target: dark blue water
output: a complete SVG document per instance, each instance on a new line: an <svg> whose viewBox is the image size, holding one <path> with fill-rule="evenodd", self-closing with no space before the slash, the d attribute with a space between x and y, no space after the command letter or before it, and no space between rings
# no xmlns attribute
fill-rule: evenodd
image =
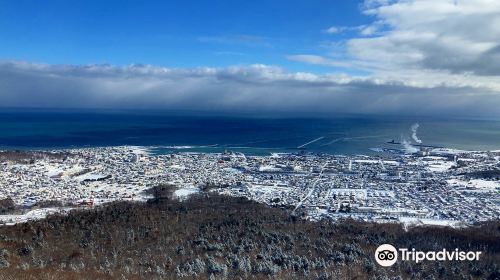
<svg viewBox="0 0 500 280"><path fill-rule="evenodd" d="M486 120L462 120L408 117L368 116L345 115L341 116L317 118L274 118L253 116L241 117L213 116L183 113L112 112L98 111L49 111L12 110L0 110L0 149L45 149L125 145L160 146L158 152L185 151L220 152L226 149L255 154L267 154L271 152L290 152L303 145L316 139L318 140L303 147L306 151L339 154L368 154L375 153L369 148L400 148L399 146L385 143L392 139L398 141L402 138L411 139L410 126L415 123L421 124L417 134L424 144L471 150L500 150L500 121Z"/></svg>

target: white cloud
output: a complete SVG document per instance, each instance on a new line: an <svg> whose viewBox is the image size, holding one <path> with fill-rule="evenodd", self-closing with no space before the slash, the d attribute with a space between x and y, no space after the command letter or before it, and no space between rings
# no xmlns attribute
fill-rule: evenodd
<svg viewBox="0 0 500 280"><path fill-rule="evenodd" d="M333 34L341 32L341 29L337 27L333 26L325 30L326 33Z"/></svg>
<svg viewBox="0 0 500 280"><path fill-rule="evenodd" d="M333 26L323 30L326 33L330 34L334 34L346 32L351 32L355 31L358 32L363 35L370 35L374 34L377 30L376 25L369 25L371 26L364 25L361 25L357 26Z"/></svg>
<svg viewBox="0 0 500 280"><path fill-rule="evenodd" d="M362 26L359 28L360 32L360 35L367 36L375 35L379 30L381 28L380 24L373 24L366 26Z"/></svg>
<svg viewBox="0 0 500 280"><path fill-rule="evenodd" d="M437 85L442 83L447 85L481 87L500 93L500 1L496 0L366 0L362 12L373 19L372 23L360 28L360 36L345 41L345 54L340 62L348 68L354 66L370 72L372 78L403 80L407 83ZM308 59L308 54L290 55L290 59L303 61L307 63L327 65L339 67L337 59L327 54Z"/></svg>
<svg viewBox="0 0 500 280"><path fill-rule="evenodd" d="M375 17L376 21L372 26L383 24L389 29L380 36L373 38L360 38L349 41L348 48L351 55L358 59L380 62L387 64L388 60L395 70L411 67L444 71L451 73L471 73L477 75L500 75L500 45L500 1L494 0L469 0L465 1L453 0L404 0L379 3L370 7L364 12Z"/></svg>

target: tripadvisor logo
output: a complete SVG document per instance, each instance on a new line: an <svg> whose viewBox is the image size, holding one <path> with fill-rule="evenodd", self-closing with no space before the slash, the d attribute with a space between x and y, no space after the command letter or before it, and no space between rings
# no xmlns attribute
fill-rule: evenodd
<svg viewBox="0 0 500 280"><path fill-rule="evenodd" d="M375 258L378 264L385 267L391 266L397 261L398 257L398 253L395 247L389 244L383 244L378 247L375 252Z"/></svg>
<svg viewBox="0 0 500 280"><path fill-rule="evenodd" d="M375 252L375 259L378 264L382 266L387 267L394 265L400 256L401 261L411 261L418 263L425 260L432 261L478 261L482 251L460 251L458 248L454 250L450 251L446 249L443 249L439 251L429 251L425 252L421 251L416 251L414 248L410 250L406 248L402 248L396 249L392 244L383 244L378 247Z"/></svg>

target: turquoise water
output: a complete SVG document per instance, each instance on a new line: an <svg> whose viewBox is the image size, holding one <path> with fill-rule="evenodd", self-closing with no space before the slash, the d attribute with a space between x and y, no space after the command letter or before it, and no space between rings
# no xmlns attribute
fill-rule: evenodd
<svg viewBox="0 0 500 280"><path fill-rule="evenodd" d="M373 148L384 148L401 149L400 145L387 144L392 138L398 142L403 138L411 141L411 126L415 123L419 124L417 135L425 144L430 145L469 150L500 150L500 121L488 120L467 120L412 117L343 115L341 116L314 118L284 118L205 116L195 114L181 113L118 112L88 111L80 112L62 111L4 110L0 112L0 149L49 149L125 145L158 146L155 150L159 153L188 151L203 152L220 152L227 149L253 154L268 154L272 152L284 152L299 151L302 145L302 150L320 153L345 154L374 154Z"/></svg>

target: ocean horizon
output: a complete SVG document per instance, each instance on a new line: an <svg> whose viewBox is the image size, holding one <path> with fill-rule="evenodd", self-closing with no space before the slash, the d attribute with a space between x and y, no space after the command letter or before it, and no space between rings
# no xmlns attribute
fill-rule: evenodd
<svg viewBox="0 0 500 280"><path fill-rule="evenodd" d="M416 146L420 144L411 136L416 136L425 145L465 150L500 150L500 121L496 120L397 116L363 115L346 115L311 117L294 117L238 116L206 115L190 112L153 112L131 111L81 110L5 110L0 110L0 150L49 149L62 149L92 147L123 146L148 146L158 153L185 152L221 152L228 150L252 154L264 155L276 152L291 152L304 151L316 153L341 154L374 154L387 149L399 150L405 148L401 145L387 143L393 140L397 143L406 142ZM414 135L411 128L418 124Z"/></svg>

